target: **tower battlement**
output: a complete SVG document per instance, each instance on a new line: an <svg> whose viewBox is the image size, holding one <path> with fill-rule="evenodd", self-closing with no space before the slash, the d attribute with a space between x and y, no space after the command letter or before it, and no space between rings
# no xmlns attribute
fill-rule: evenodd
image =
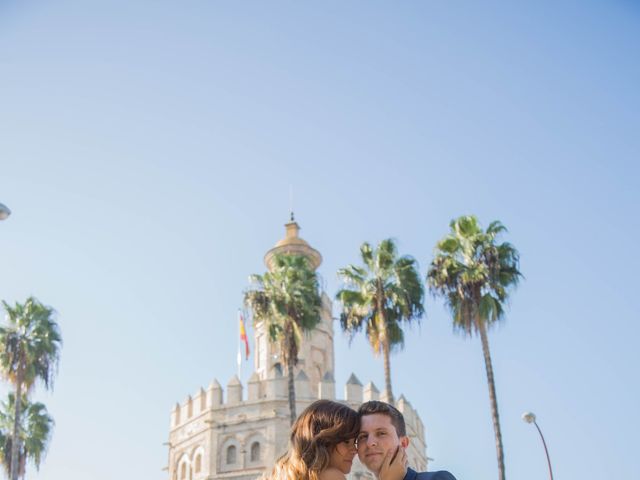
<svg viewBox="0 0 640 480"><path fill-rule="evenodd" d="M248 380L245 387L235 375L228 381L225 395L225 390L215 378L206 389L202 387L182 401L175 404L171 412L171 422L170 426L172 430L185 425L207 412L220 412L241 409L256 403L272 401L286 401L288 406L287 378L283 376L261 380L255 372ZM300 370L295 380L296 401L300 403L310 403L318 399L327 399L339 401L357 407L363 402L381 399L378 389L371 381L364 388L356 376L352 374L344 385L344 396L340 399L335 394L335 382L332 375L327 375L316 385L311 385L310 381L304 370ZM419 420L409 402L402 395L398 400L397 405L399 409L405 416L407 423L417 430L419 424L415 423L415 419Z"/></svg>

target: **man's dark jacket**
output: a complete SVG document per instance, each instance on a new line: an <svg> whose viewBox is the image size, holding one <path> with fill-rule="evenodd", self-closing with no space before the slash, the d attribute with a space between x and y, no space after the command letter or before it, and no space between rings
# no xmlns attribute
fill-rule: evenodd
<svg viewBox="0 0 640 480"><path fill-rule="evenodd" d="M403 480L456 480L454 476L450 472L446 471L428 472L417 472L410 468L408 468L407 472Z"/></svg>

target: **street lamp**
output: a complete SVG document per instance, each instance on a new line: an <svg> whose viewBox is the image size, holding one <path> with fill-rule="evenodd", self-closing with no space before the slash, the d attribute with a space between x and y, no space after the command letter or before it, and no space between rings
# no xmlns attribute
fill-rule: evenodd
<svg viewBox="0 0 640 480"><path fill-rule="evenodd" d="M0 204L0 220L4 220L10 216L11 215L11 211L8 207L1 203Z"/></svg>
<svg viewBox="0 0 640 480"><path fill-rule="evenodd" d="M543 444L548 464L549 473L550 477L550 480L553 480L553 476L551 464L548 450L543 434L536 421L536 417L534 413L530 412L525 412L522 416L523 421L527 423L533 423L538 431Z"/></svg>

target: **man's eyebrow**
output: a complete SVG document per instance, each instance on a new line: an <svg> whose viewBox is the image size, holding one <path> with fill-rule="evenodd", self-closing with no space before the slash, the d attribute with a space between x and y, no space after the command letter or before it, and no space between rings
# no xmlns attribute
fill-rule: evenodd
<svg viewBox="0 0 640 480"><path fill-rule="evenodd" d="M390 431L386 428L382 427L378 428L377 428L370 431L362 430L358 433L358 436L383 433L387 433Z"/></svg>

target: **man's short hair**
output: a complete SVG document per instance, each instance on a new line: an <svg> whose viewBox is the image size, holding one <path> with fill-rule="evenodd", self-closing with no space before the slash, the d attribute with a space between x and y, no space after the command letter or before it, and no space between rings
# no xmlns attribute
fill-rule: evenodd
<svg viewBox="0 0 640 480"><path fill-rule="evenodd" d="M406 436L406 426L402 413L393 406L384 402L372 400L364 403L358 408L358 413L361 417L366 415L377 414L382 414L387 416L390 418L391 422L395 429L398 436L401 437Z"/></svg>

